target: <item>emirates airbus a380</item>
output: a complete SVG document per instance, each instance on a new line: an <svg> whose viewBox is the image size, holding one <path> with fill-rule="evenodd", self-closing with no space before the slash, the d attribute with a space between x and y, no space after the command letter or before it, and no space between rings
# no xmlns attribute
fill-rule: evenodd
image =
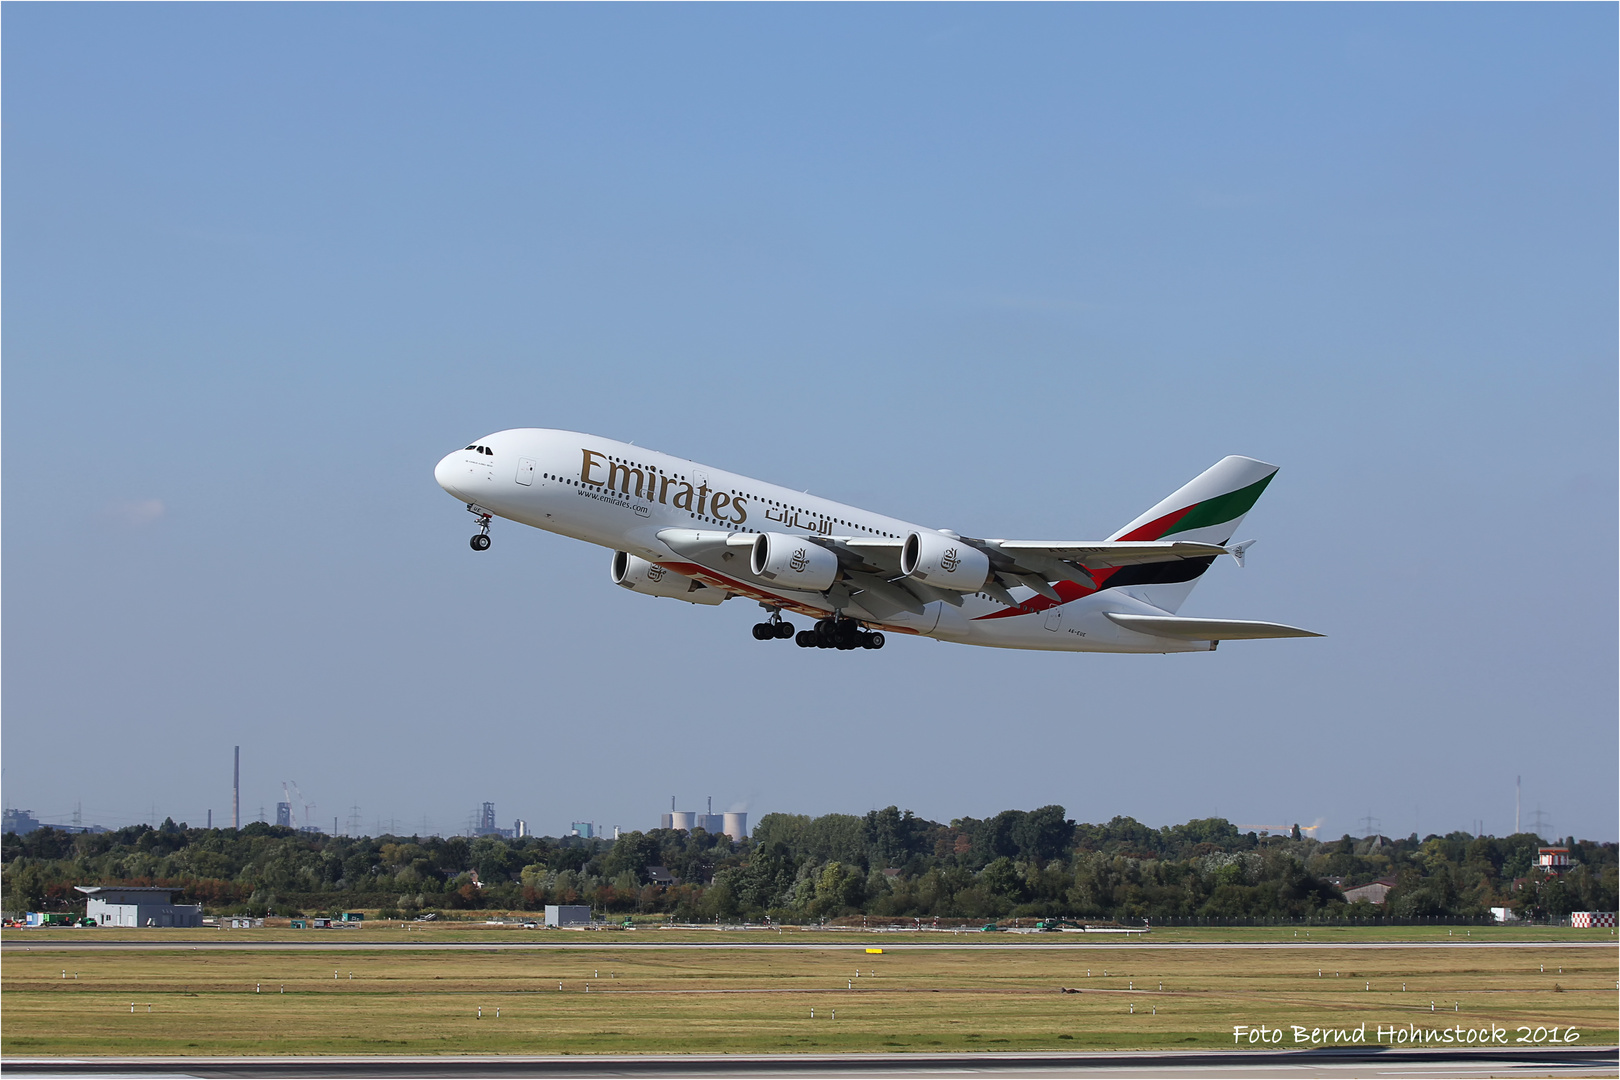
<svg viewBox="0 0 1620 1080"><path fill-rule="evenodd" d="M1227 456L1104 541L981 539L909 522L614 440L562 430L523 428L496 432L444 457L435 468L436 482L478 518L472 549L489 550L491 519L503 518L612 549L611 580L634 592L714 606L736 596L759 602L769 617L752 631L758 640L794 637L800 647L881 649L888 631L977 645L1059 651L1162 653L1214 650L1221 640L1321 636L1306 630L1268 622L1180 617L1176 613L1197 581L1222 554L1241 564L1250 541L1230 544L1236 529L1278 469L1245 456ZM782 612L796 612L816 621L798 634Z"/></svg>

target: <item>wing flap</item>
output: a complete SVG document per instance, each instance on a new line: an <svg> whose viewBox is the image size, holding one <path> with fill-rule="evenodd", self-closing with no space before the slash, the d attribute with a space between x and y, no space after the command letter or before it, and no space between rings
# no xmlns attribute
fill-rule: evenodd
<svg viewBox="0 0 1620 1080"><path fill-rule="evenodd" d="M1188 640L1231 640L1300 637L1320 637L1325 635L1284 624L1244 620L1192 618L1176 616L1160 616L1105 612L1108 619L1127 629L1156 636Z"/></svg>
<svg viewBox="0 0 1620 1080"><path fill-rule="evenodd" d="M994 540L986 542L1016 559L1021 552L1076 563L1090 569L1103 569L1132 565L1211 557L1229 553L1222 545L1185 541L1126 541L1076 542L1029 540Z"/></svg>
<svg viewBox="0 0 1620 1080"><path fill-rule="evenodd" d="M889 582L877 575L863 574L849 574L849 583L856 591L853 599L882 619L902 611L921 616L924 612L924 603L907 590Z"/></svg>

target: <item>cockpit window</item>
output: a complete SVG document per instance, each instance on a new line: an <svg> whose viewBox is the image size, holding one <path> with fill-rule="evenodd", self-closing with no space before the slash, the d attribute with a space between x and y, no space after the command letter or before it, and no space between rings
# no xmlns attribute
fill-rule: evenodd
<svg viewBox="0 0 1620 1080"><path fill-rule="evenodd" d="M473 451L478 449L475 445L470 445L464 449L469 451Z"/></svg>

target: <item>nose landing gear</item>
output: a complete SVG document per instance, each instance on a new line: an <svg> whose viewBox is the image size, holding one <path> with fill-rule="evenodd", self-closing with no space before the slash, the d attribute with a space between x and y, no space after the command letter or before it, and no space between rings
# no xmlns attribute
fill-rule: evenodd
<svg viewBox="0 0 1620 1080"><path fill-rule="evenodd" d="M757 640L788 639L794 636L795 630L793 625L782 620L779 608L767 607L770 615L769 621L756 624L752 629L753 636Z"/></svg>
<svg viewBox="0 0 1620 1080"><path fill-rule="evenodd" d="M476 516L480 532L469 539L469 545L475 551L484 551L489 549L492 542L489 535L492 513L474 504L468 503L467 510Z"/></svg>

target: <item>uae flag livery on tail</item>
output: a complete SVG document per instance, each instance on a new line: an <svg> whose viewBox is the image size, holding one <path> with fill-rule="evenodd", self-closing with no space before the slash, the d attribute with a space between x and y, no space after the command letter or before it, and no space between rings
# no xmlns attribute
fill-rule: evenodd
<svg viewBox="0 0 1620 1080"><path fill-rule="evenodd" d="M1277 472L1276 466L1250 458L1236 455L1226 457L1109 538L1122 541L1176 539L1225 544Z"/></svg>
<svg viewBox="0 0 1620 1080"><path fill-rule="evenodd" d="M1227 546L1238 527L1275 475L1279 467L1250 457L1234 455L1224 458L1109 537L1113 541L1185 540ZM1130 588L1133 594L1167 612L1177 611L1199 577L1214 563L1214 556L1175 563L1160 563L1122 568L1098 583L1103 588Z"/></svg>

